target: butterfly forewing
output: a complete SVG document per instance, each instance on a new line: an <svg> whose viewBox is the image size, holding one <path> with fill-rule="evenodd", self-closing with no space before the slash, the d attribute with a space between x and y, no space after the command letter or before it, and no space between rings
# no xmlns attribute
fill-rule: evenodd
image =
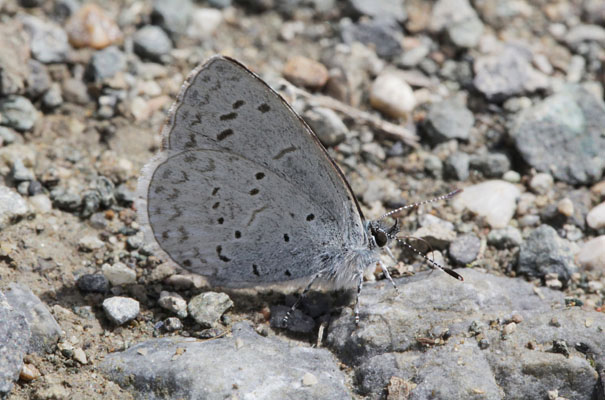
<svg viewBox="0 0 605 400"><path fill-rule="evenodd" d="M170 258L186 269L209 277L218 283L228 286L242 286L260 283L285 281L312 275L320 269L315 256L332 247L362 247L366 242L361 213L348 185L315 136L287 103L261 80L236 61L216 56L199 68L188 78L164 131L164 149L145 169L140 184L142 220L150 225L154 239Z"/></svg>

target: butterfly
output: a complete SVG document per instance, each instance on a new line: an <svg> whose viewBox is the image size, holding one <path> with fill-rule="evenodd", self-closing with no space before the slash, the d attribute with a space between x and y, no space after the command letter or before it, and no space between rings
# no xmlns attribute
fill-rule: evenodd
<svg viewBox="0 0 605 400"><path fill-rule="evenodd" d="M287 324L290 314L314 284L324 282L334 289L356 287L355 322L359 322L359 299L365 270L380 265L386 277L395 285L379 256L383 250L390 254L389 246L398 239L399 224L385 225L384 219L406 208L415 207L426 202L417 203L395 210L376 220L366 220L348 182L311 129L283 98L256 75L236 60L222 56L214 56L194 70L188 77L171 109L164 129L161 150L143 169L138 186L137 206L142 224L148 235L168 258L187 270L205 276L212 285L236 288L281 283L291 283L305 287L299 299L282 321ZM429 260L432 265L461 280L460 275ZM457 192L453 192L430 201L448 198Z"/></svg>

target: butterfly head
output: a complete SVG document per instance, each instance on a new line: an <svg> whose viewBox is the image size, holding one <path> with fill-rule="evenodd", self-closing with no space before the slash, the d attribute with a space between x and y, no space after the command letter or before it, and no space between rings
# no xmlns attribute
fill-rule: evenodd
<svg viewBox="0 0 605 400"><path fill-rule="evenodd" d="M369 221L368 224L367 229L372 241L372 246L375 247L382 248L389 245L392 241L396 239L396 235L399 231L399 224L397 220L395 220L394 224L390 227L386 225L379 220Z"/></svg>

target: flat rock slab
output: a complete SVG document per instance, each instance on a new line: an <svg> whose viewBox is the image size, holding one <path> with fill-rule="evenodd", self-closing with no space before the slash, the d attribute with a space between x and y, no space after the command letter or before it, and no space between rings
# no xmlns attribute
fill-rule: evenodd
<svg viewBox="0 0 605 400"><path fill-rule="evenodd" d="M10 392L14 382L18 379L20 371L23 365L23 358L26 353L31 334L29 326L24 316L7 302L5 296L0 291L0 398L5 398Z"/></svg>
<svg viewBox="0 0 605 400"><path fill-rule="evenodd" d="M28 352L33 352L40 353L51 352L62 334L62 330L47 307L27 286L12 282L4 293L7 301L11 306L25 317L31 329L31 337L29 345Z"/></svg>
<svg viewBox="0 0 605 400"><path fill-rule="evenodd" d="M168 338L151 340L138 344L123 352L108 355L100 366L106 376L124 388L131 391L136 398L147 399L171 398L188 399L223 399L227 398L252 399L351 399L351 395L345 385L345 376L340 370L334 356L327 350L301 346L295 347L275 337L263 337L257 334L248 323L238 323L233 325L232 336L207 341Z"/></svg>
<svg viewBox="0 0 605 400"><path fill-rule="evenodd" d="M368 284L362 293L360 323L356 329L350 310L331 323L327 341L344 361L356 367L356 376L360 391L371 398L383 396L391 378L395 376L413 384L410 399L439 398L469 398L478 394L487 399L514 398L535 398L535 394L558 388L560 396L567 398L590 398L597 385L599 371L605 363L605 349L602 343L605 315L576 307L566 307L562 293L543 288L538 289L521 279L494 276L469 269L459 271L466 281L458 282L443 274L434 273L428 277L419 275L398 281L399 296L386 284Z"/></svg>

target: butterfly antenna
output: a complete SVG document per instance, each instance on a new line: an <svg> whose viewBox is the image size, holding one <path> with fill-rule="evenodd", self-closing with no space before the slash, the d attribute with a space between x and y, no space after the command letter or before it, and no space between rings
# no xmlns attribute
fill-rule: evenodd
<svg viewBox="0 0 605 400"><path fill-rule="evenodd" d="M394 238L399 242L412 251L416 254L422 257L434 268L438 269L459 280L463 282L464 278L456 272L450 268L444 267L438 263L432 260L425 255L414 247L405 241L399 238Z"/></svg>
<svg viewBox="0 0 605 400"><path fill-rule="evenodd" d="M401 240L414 239L422 242L425 243L428 248L430 253L433 253L434 249L430 243L430 242L422 238L413 236L401 236L394 239L397 239L399 241ZM431 260L434 261L434 258Z"/></svg>
<svg viewBox="0 0 605 400"><path fill-rule="evenodd" d="M439 201L448 199L462 192L462 189L457 189L449 193L435 198L423 201L414 203L392 210L381 216L378 220L381 220L385 218L393 215L407 209L416 208L425 204Z"/></svg>

